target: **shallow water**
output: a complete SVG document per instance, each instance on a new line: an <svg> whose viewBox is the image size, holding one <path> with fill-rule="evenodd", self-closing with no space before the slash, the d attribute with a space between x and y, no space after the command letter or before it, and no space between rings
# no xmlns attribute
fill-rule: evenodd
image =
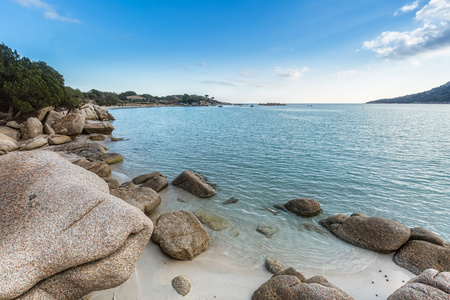
<svg viewBox="0 0 450 300"><path fill-rule="evenodd" d="M376 254L347 244L334 237L317 225L320 219L338 213L350 214L354 212L394 219L412 227L420 226L438 233L446 240L450 239L450 105L301 105L300 105L289 105L285 107L182 107L136 108L110 110L116 118L114 136L125 137L125 141L107 143L111 152L123 153L126 160L114 169L131 177L160 170L171 181L184 170L194 170L218 186L218 193L211 199L199 199L175 187L162 192L163 203L159 209L163 212L184 209L190 211L203 208L230 220L232 225L229 229L219 232L209 230L212 240L210 252L222 253L223 261L242 268L259 267L267 254L272 255L286 264L304 270L332 274L351 273L362 269L376 259ZM321 202L324 213L308 220L284 211L276 215L265 209L279 203L284 203L293 198L312 198ZM255 230L261 224L277 226L279 230L270 240ZM232 197L239 198L239 203L227 205L221 204Z"/></svg>

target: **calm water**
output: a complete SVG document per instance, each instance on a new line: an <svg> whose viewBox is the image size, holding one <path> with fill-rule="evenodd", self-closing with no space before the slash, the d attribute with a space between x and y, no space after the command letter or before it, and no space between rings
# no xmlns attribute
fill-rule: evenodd
<svg viewBox="0 0 450 300"><path fill-rule="evenodd" d="M354 212L394 219L411 227L420 226L440 234L445 240L450 241L450 105L312 105L289 105L285 107L182 107L119 109L110 111L116 117L114 135L129 140L109 143L110 151L124 154L126 160L115 169L131 177L155 171L163 172L171 182L182 170L194 170L207 177L210 182L217 184L218 192L212 199L198 199L174 187L161 193L163 200L162 211L206 209L230 220L232 224L231 228L220 232L210 232L213 242L212 251L220 251L225 258L230 257L237 266L252 267L259 265L266 254L271 254L287 264L303 269L320 270L327 272L355 272L376 258L374 253L351 246L330 235L317 224L320 219L338 213L350 214ZM283 211L276 216L264 208L299 197L317 199L324 211L321 216L305 219ZM279 227L279 231L270 240L254 230L260 223ZM237 204L222 205L231 196L240 200ZM186 203L178 202L177 198L185 199Z"/></svg>

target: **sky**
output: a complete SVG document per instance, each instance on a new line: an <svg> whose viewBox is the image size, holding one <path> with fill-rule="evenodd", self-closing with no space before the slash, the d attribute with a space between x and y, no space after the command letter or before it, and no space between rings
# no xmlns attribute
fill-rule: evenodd
<svg viewBox="0 0 450 300"><path fill-rule="evenodd" d="M18 51L20 55L35 61L44 61L64 76L66 85L85 91L93 89L116 92L132 91L160 96L186 93L213 96L218 100L236 103L278 102L283 103L361 103L372 100L394 97L425 91L450 81L450 0L277 0L209 0L0 0L0 42Z"/></svg>

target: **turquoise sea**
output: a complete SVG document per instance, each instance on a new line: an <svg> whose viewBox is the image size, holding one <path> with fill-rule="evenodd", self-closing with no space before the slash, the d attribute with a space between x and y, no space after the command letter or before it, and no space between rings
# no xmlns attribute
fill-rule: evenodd
<svg viewBox="0 0 450 300"><path fill-rule="evenodd" d="M173 186L162 192L162 212L184 209L190 211L203 208L230 220L232 225L229 229L218 232L210 231L213 250L231 258L235 266L246 268L261 265L261 258L269 254L290 265L302 269L336 273L356 272L374 260L375 254L340 241L318 225L320 219L339 213L350 214L354 212L394 219L411 227L424 227L441 235L446 241L450 240L450 105L353 105L297 104L277 107L254 106L126 108L110 110L116 119L114 137L124 137L124 141L107 143L111 152L119 152L125 156L125 161L115 167L115 171L134 177L141 174L160 171L171 181L184 170L195 170L217 186L218 193L211 199L199 199ZM266 209L294 198L313 198L321 203L324 212L317 217L306 219L287 212L274 213ZM279 227L278 231L270 240L255 230L261 224ZM239 203L227 205L222 203L232 197L239 199Z"/></svg>

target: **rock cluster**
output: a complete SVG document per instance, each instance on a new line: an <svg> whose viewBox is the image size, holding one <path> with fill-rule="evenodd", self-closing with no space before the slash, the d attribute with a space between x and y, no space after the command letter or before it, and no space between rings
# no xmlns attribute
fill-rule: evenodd
<svg viewBox="0 0 450 300"><path fill-rule="evenodd" d="M432 269L426 269L423 273L407 282L407 283L398 289L391 295L388 298L388 300L410 300L433 299L450 299L450 272L440 272L436 270Z"/></svg>
<svg viewBox="0 0 450 300"><path fill-rule="evenodd" d="M151 221L140 211L108 193L108 186L101 178L69 162L54 152L43 151L16 152L0 157L0 181L2 185L0 192L1 211L0 218L0 299L12 299L18 297L30 299L78 299L92 291L106 289L119 285L128 279L132 272L139 256L150 237L153 227Z"/></svg>
<svg viewBox="0 0 450 300"><path fill-rule="evenodd" d="M143 187L147 187L159 192L166 188L168 186L168 182L165 176L159 172L152 172L154 173L143 174L133 178L132 182L135 184L139 184Z"/></svg>

